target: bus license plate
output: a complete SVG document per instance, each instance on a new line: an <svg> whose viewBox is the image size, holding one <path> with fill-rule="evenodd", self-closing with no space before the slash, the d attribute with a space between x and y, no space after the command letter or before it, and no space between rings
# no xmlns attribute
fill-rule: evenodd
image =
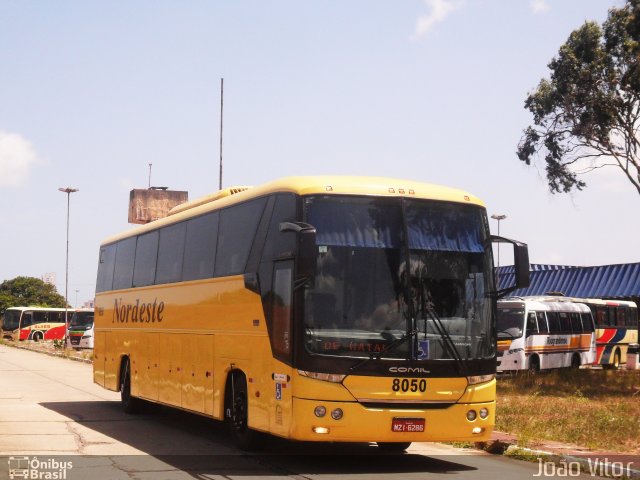
<svg viewBox="0 0 640 480"><path fill-rule="evenodd" d="M425 428L425 418L392 418L392 432L424 432Z"/></svg>

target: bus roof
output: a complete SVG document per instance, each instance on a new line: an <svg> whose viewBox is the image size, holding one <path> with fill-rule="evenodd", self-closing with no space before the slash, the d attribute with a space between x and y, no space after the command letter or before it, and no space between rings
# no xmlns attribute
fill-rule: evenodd
<svg viewBox="0 0 640 480"><path fill-rule="evenodd" d="M382 177L332 176L302 176L298 177L286 177L253 187L230 187L212 194L176 207L169 212L169 216L112 236L103 241L102 245L109 244L121 239L174 223L211 211L277 192L288 192L300 195L356 195L417 198L485 206L481 200L468 192L440 185Z"/></svg>
<svg viewBox="0 0 640 480"><path fill-rule="evenodd" d="M5 311L9 310L30 311L65 311L65 308L53 307L26 307L22 306L24 307L9 307L5 309ZM69 308L68 307L67 311L75 311L75 309Z"/></svg>
<svg viewBox="0 0 640 480"><path fill-rule="evenodd" d="M580 312L589 313L591 311L588 306L583 303L563 301L555 301L543 300L539 298L522 298L513 297L500 300L497 303L498 308L525 308L526 305L527 310L540 311Z"/></svg>

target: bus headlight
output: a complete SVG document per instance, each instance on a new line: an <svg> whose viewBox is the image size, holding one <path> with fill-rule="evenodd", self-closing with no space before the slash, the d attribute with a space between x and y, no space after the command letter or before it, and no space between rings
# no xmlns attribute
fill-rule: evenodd
<svg viewBox="0 0 640 480"><path fill-rule="evenodd" d="M313 372L298 370L298 373L302 376L314 379L319 380L335 383L341 383L346 376L347 375L321 373Z"/></svg>
<svg viewBox="0 0 640 480"><path fill-rule="evenodd" d="M508 354L512 354L517 353L525 350L522 348L515 348L517 349L508 350Z"/></svg>
<svg viewBox="0 0 640 480"><path fill-rule="evenodd" d="M466 415L467 420L471 421L475 421L476 417L477 419L477 414L475 410L469 410Z"/></svg>
<svg viewBox="0 0 640 480"><path fill-rule="evenodd" d="M488 375L483 375L471 376L467 377L468 383L468 385L474 385L491 381L495 378L495 374L492 374Z"/></svg>
<svg viewBox="0 0 640 480"><path fill-rule="evenodd" d="M317 406L316 408L315 406L314 412L315 416L321 418L325 416L326 414L326 408L323 406Z"/></svg>
<svg viewBox="0 0 640 480"><path fill-rule="evenodd" d="M479 415L482 420L483 418L483 420L487 418L489 414L489 410L486 408L481 408L479 411Z"/></svg>
<svg viewBox="0 0 640 480"><path fill-rule="evenodd" d="M338 408L335 409L331 411L331 417L335 420L339 420L343 417L343 413L342 409Z"/></svg>

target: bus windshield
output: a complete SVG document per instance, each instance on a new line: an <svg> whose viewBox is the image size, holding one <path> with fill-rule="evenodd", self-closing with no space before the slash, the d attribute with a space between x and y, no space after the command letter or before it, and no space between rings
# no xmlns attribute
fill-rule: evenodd
<svg viewBox="0 0 640 480"><path fill-rule="evenodd" d="M10 331L15 330L19 328L19 324L20 318L22 311L20 310L6 310L3 317L3 322L2 326L3 330Z"/></svg>
<svg viewBox="0 0 640 480"><path fill-rule="evenodd" d="M451 358L450 348L455 348L462 359L485 358L492 356L494 351L491 335L491 303L488 293L492 288L492 261L484 209L460 204L399 198L328 197L308 197L305 202L306 221L316 228L318 253L316 277L307 285L304 296L305 349L311 354L357 357L368 357L379 352L382 358L417 360L438 360Z"/></svg>
<svg viewBox="0 0 640 480"><path fill-rule="evenodd" d="M80 329L84 329L86 330L92 328L94 321L94 312L74 312L69 324L69 328Z"/></svg>
<svg viewBox="0 0 640 480"><path fill-rule="evenodd" d="M524 318L524 309L520 308L504 308L500 307L497 312L497 326L498 338L519 338L523 336Z"/></svg>

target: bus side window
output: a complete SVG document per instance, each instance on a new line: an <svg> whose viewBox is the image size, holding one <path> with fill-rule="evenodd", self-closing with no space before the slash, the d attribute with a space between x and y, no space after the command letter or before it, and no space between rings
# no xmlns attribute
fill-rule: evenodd
<svg viewBox="0 0 640 480"><path fill-rule="evenodd" d="M139 236L137 242L134 265L133 286L136 287L152 285L154 283L158 250L159 232L156 230Z"/></svg>
<svg viewBox="0 0 640 480"><path fill-rule="evenodd" d="M182 276L182 269L186 228L186 222L182 222L177 224L161 228L159 240L157 266L155 278L155 283L159 284L179 282Z"/></svg>
<svg viewBox="0 0 640 480"><path fill-rule="evenodd" d="M182 279L184 281L208 278L213 277L214 271L214 262L217 249L217 241L219 217L219 212L213 212L191 219L187 221L185 246L183 266Z"/></svg>
<svg viewBox="0 0 640 480"><path fill-rule="evenodd" d="M97 278L96 287L96 292L108 291L112 289L114 271L116 248L116 244L111 244L100 249L100 255Z"/></svg>
<svg viewBox="0 0 640 480"><path fill-rule="evenodd" d="M616 325L622 327L626 326L626 309L623 307L619 307L617 308L616 309L616 321L617 319Z"/></svg>
<svg viewBox="0 0 640 480"><path fill-rule="evenodd" d="M560 327L561 331L567 333L571 333L572 329L571 328L571 323L568 312L558 312L558 316L560 320Z"/></svg>
<svg viewBox="0 0 640 480"><path fill-rule="evenodd" d="M549 329L547 324L547 320L544 312L538 312L537 315L538 328L540 333L548 333Z"/></svg>
<svg viewBox="0 0 640 480"><path fill-rule="evenodd" d="M244 273L245 269L256 231L266 204L266 198L259 198L249 202L225 208L221 211L218 234L218 242L215 262L214 275L218 277L235 275Z"/></svg>
<svg viewBox="0 0 640 480"><path fill-rule="evenodd" d="M549 333L553 333L552 334L561 332L561 327L557 312L547 312L547 317L549 325Z"/></svg>
<svg viewBox="0 0 640 480"><path fill-rule="evenodd" d="M576 312L571 312L570 315L572 331L574 333L582 333L583 329L581 320L580 315L580 313Z"/></svg>
<svg viewBox="0 0 640 480"><path fill-rule="evenodd" d="M38 324L51 322L52 320L49 319L48 312L44 311L34 311L33 314L32 319L32 323L33 325Z"/></svg>
<svg viewBox="0 0 640 480"><path fill-rule="evenodd" d="M33 323L33 312L24 312L22 316L20 328L24 328L32 325Z"/></svg>
<svg viewBox="0 0 640 480"><path fill-rule="evenodd" d="M533 334L538 333L538 328L536 318L536 312L529 312L527 318L526 331L526 335L528 336Z"/></svg>
<svg viewBox="0 0 640 480"><path fill-rule="evenodd" d="M581 313L581 317L582 321L583 331L586 332L590 333L594 331L593 318L591 317L593 316L588 313Z"/></svg>
<svg viewBox="0 0 640 480"><path fill-rule="evenodd" d="M291 327L292 305L293 263L291 260L276 263L274 268L272 312L273 326L273 347L276 357L287 360L290 356L291 352Z"/></svg>
<svg viewBox="0 0 640 480"><path fill-rule="evenodd" d="M120 241L117 244L113 277L113 290L131 288L132 286L135 253L136 241L136 237L131 237Z"/></svg>

